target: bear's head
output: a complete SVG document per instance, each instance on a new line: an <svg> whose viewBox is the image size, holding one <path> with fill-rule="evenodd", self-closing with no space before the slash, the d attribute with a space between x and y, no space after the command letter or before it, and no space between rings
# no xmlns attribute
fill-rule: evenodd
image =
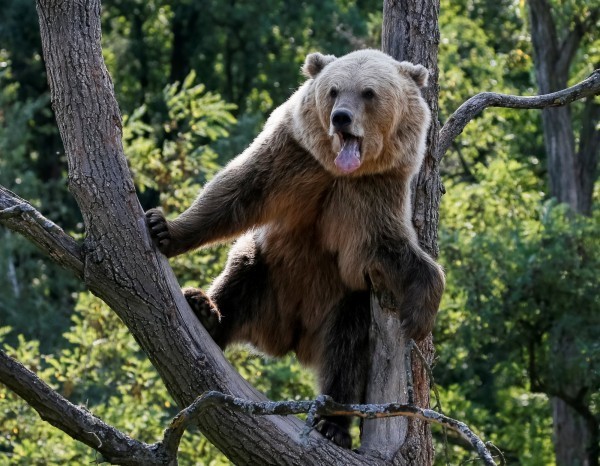
<svg viewBox="0 0 600 466"><path fill-rule="evenodd" d="M405 62L399 62L378 50L360 50L339 58L314 52L308 55L302 70L309 80L301 89L301 101L297 103L294 115L294 131L299 140L328 171L339 176L357 176L384 172L396 167L410 176L418 171L424 155L426 134L430 121L430 112L419 89L427 84L428 72L423 66Z"/></svg>

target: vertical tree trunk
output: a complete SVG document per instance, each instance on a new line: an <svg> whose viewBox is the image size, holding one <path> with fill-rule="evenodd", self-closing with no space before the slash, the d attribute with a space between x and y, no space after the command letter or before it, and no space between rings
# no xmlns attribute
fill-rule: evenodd
<svg viewBox="0 0 600 466"><path fill-rule="evenodd" d="M542 110L543 131L547 157L547 164L551 194L559 201L568 204L573 210L578 211L578 199L580 195L580 187L578 183L578 171L571 117L569 106L555 108L549 108ZM540 94L545 94L565 88L568 80L568 67L563 61L559 62L560 55L558 38L551 10L547 0L531 0L529 5L532 40L534 51L536 76Z"/></svg>
<svg viewBox="0 0 600 466"><path fill-rule="evenodd" d="M579 143L579 148L576 148L571 111L568 106L543 109L542 114L543 131L547 158L550 192L558 201L569 205L573 211L585 215L590 215L594 183L597 178L597 165L599 152L600 132L597 128L600 109L591 97L586 104ZM548 0L530 0L529 7L532 41L534 52L534 65L540 94L550 93L567 87L570 67L579 43L584 35L588 32L585 25L577 20L572 30L557 32L551 8ZM589 27L594 28L594 22L590 20ZM597 11L590 15L596 17Z"/></svg>
<svg viewBox="0 0 600 466"><path fill-rule="evenodd" d="M437 234L439 215L439 204L443 189L439 174L438 161L434 156L437 146L439 129L438 114L438 72L437 57L439 42L439 29L438 24L439 0L403 0L399 1L385 0L383 10L382 50L400 61L405 60L424 65L430 72L429 86L422 92L432 112L432 123L428 136L428 150L419 175L413 186L414 197L413 218L421 246L436 258L438 253ZM412 355L401 333L398 319L384 298L371 300L381 306L374 306L371 339L374 351L370 381L367 391L367 402L395 401L407 402L412 393L412 401L420 406L429 407L430 382L420 360ZM418 420L397 418L384 421L366 421L364 425L363 448L372 451L377 451L394 464L412 464L422 466L433 464L434 452L429 424ZM433 362L434 350L431 335L418 345L428 363ZM396 400L389 398L392 393L397 393Z"/></svg>
<svg viewBox="0 0 600 466"><path fill-rule="evenodd" d="M552 397L551 401L552 405L552 414L554 423L553 429L554 433L556 460L557 465L572 466L595 466L599 463L597 457L598 453L597 448L590 448L593 441L599 441L593 438L589 423L576 411L564 401L557 397Z"/></svg>
<svg viewBox="0 0 600 466"><path fill-rule="evenodd" d="M593 189L597 174L598 155L600 151L600 131L596 128L600 114L600 108L591 97L586 103L578 151L576 147L571 112L568 106L543 109L542 114L543 131L547 160L550 192L559 202L567 204L574 212L585 215L591 215ZM567 87L570 65L582 36L586 32L580 22L571 31L562 31L559 38L549 2L545 0L529 0L529 7L535 71L540 94L550 93ZM562 398L555 396L551 398L554 427L554 441L557 465L562 466L598 466L598 434L598 422L588 422ZM585 393L585 376L562 382L559 392L571 394ZM575 336L565 335L555 344L563 354L575 353Z"/></svg>

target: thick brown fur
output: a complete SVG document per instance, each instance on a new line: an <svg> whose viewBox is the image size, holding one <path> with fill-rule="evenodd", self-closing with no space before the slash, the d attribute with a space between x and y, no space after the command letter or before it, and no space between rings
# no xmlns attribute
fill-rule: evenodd
<svg viewBox="0 0 600 466"><path fill-rule="evenodd" d="M254 142L211 181L188 210L172 221L166 221L160 210L152 209L146 214L152 235L159 249L169 257L203 246L240 237L231 249L225 271L215 280L205 296L198 290L186 290L186 297L217 343L223 348L233 342L249 342L264 352L278 356L294 350L300 361L318 371L322 392L341 402L361 402L367 377L369 310L369 274L377 274L379 280L401 303L401 316L408 337L422 339L431 331L444 287L444 276L440 267L419 247L411 220L410 183L422 163L430 113L418 89L427 83L427 70L421 66L397 61L376 50L362 50L339 58L317 54L308 55L303 71L309 79L282 106L275 110ZM320 419L317 429L337 443L349 447L348 418ZM348 173L341 170L336 160L344 137L360 142L360 165ZM341 111L346 119L341 124L332 117Z"/></svg>

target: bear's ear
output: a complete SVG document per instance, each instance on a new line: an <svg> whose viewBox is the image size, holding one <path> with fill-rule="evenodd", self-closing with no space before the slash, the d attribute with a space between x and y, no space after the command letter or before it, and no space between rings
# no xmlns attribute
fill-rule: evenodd
<svg viewBox="0 0 600 466"><path fill-rule="evenodd" d="M427 86L428 79L429 73L427 69L423 66L419 64L415 65L411 63L406 61L402 61L398 65L400 72L404 73L414 80L417 86L421 88Z"/></svg>
<svg viewBox="0 0 600 466"><path fill-rule="evenodd" d="M324 67L335 60L336 60L336 57L332 55L324 55L318 52L307 55L305 62L302 68L302 72L306 77L310 78L314 78L321 72Z"/></svg>

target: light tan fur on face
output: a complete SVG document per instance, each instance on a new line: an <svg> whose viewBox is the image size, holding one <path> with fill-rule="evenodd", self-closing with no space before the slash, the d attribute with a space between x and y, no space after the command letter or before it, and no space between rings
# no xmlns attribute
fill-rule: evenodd
<svg viewBox="0 0 600 466"><path fill-rule="evenodd" d="M362 164L351 176L358 176L383 172L397 167L410 177L418 171L424 154L426 134L430 119L430 112L420 94L419 85L425 84L427 73L424 68L405 62L398 62L375 49L354 52L335 60L329 59L323 67L305 65L305 69L315 69L319 71L301 89L295 98L302 100L293 105L294 134L303 146L313 154L326 169L335 175L341 175L334 162L339 146L334 136L334 131L331 125L331 115L334 109L341 107L350 110L355 117L350 132L362 138ZM366 88L372 90L376 96L368 101L361 95ZM330 93L333 88L337 91L337 98L332 98Z"/></svg>

